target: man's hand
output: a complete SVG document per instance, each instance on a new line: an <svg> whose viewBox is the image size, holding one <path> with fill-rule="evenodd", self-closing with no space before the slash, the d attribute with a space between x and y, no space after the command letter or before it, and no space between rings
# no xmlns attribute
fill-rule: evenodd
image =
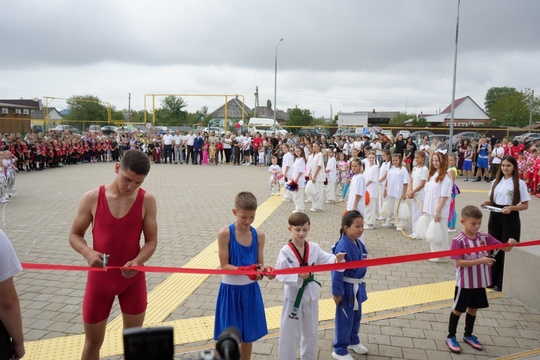
<svg viewBox="0 0 540 360"><path fill-rule="evenodd" d="M90 249L86 252L85 252L84 256L87 261L88 265L91 267L103 267L103 256L106 256L108 261L108 259L109 255L102 254L92 249Z"/></svg>
<svg viewBox="0 0 540 360"><path fill-rule="evenodd" d="M133 270L125 269L123 268L128 268L133 266L137 266L140 265L132 261L128 261L121 270L123 277L128 279L134 277L139 271L137 270Z"/></svg>

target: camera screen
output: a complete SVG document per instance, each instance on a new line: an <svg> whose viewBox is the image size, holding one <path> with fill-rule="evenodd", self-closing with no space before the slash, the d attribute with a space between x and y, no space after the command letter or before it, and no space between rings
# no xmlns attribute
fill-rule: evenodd
<svg viewBox="0 0 540 360"><path fill-rule="evenodd" d="M124 331L124 350L125 360L146 360L155 359L166 360L173 359L174 353L174 336L172 327L158 327L156 328L138 328L128 329Z"/></svg>

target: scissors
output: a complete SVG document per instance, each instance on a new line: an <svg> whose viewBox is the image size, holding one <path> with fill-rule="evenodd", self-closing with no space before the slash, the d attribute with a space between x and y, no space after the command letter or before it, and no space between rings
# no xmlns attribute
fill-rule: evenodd
<svg viewBox="0 0 540 360"><path fill-rule="evenodd" d="M103 268L106 268L107 262L107 254L104 253L103 256Z"/></svg>
<svg viewBox="0 0 540 360"><path fill-rule="evenodd" d="M341 300L338 304L338 305L343 313L348 320L348 316L342 304L342 302Z"/></svg>

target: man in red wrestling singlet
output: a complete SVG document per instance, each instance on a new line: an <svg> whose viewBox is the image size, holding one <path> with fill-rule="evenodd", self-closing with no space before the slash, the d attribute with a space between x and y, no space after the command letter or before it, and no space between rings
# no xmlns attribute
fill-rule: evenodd
<svg viewBox="0 0 540 360"><path fill-rule="evenodd" d="M106 265L127 267L143 265L153 254L157 245L157 209L155 197L140 187L150 170L150 163L146 154L137 150L131 150L124 153L121 163L115 163L116 176L110 184L101 186L86 193L81 200L77 214L71 228L69 241L74 250L82 255L91 267L102 267ZM99 359L99 352L104 340L106 325L115 296L118 296L123 318L124 328L137 327L142 326L147 305L147 295L145 274L134 270L122 269L110 269L105 272L88 271L88 276L82 311L85 335L85 342L82 356L82 360ZM92 223L93 248L89 247L83 236ZM144 233L144 246L140 246L141 233Z"/></svg>

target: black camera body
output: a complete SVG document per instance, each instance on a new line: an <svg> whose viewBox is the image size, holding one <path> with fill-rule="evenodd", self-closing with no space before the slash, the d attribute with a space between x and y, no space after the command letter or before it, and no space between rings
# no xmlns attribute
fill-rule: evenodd
<svg viewBox="0 0 540 360"><path fill-rule="evenodd" d="M174 357L174 329L171 327L156 327L154 328L132 328L124 330L123 336L124 344L124 360L172 360ZM200 353L200 360L240 360L241 355L240 348L240 335L238 330L233 327L229 327L220 334L216 343L215 350L207 350Z"/></svg>
<svg viewBox="0 0 540 360"><path fill-rule="evenodd" d="M241 356L240 347L240 335L238 330L233 327L229 327L222 332L219 336L217 340L215 350L206 350L201 352L199 359L202 360L240 360Z"/></svg>

